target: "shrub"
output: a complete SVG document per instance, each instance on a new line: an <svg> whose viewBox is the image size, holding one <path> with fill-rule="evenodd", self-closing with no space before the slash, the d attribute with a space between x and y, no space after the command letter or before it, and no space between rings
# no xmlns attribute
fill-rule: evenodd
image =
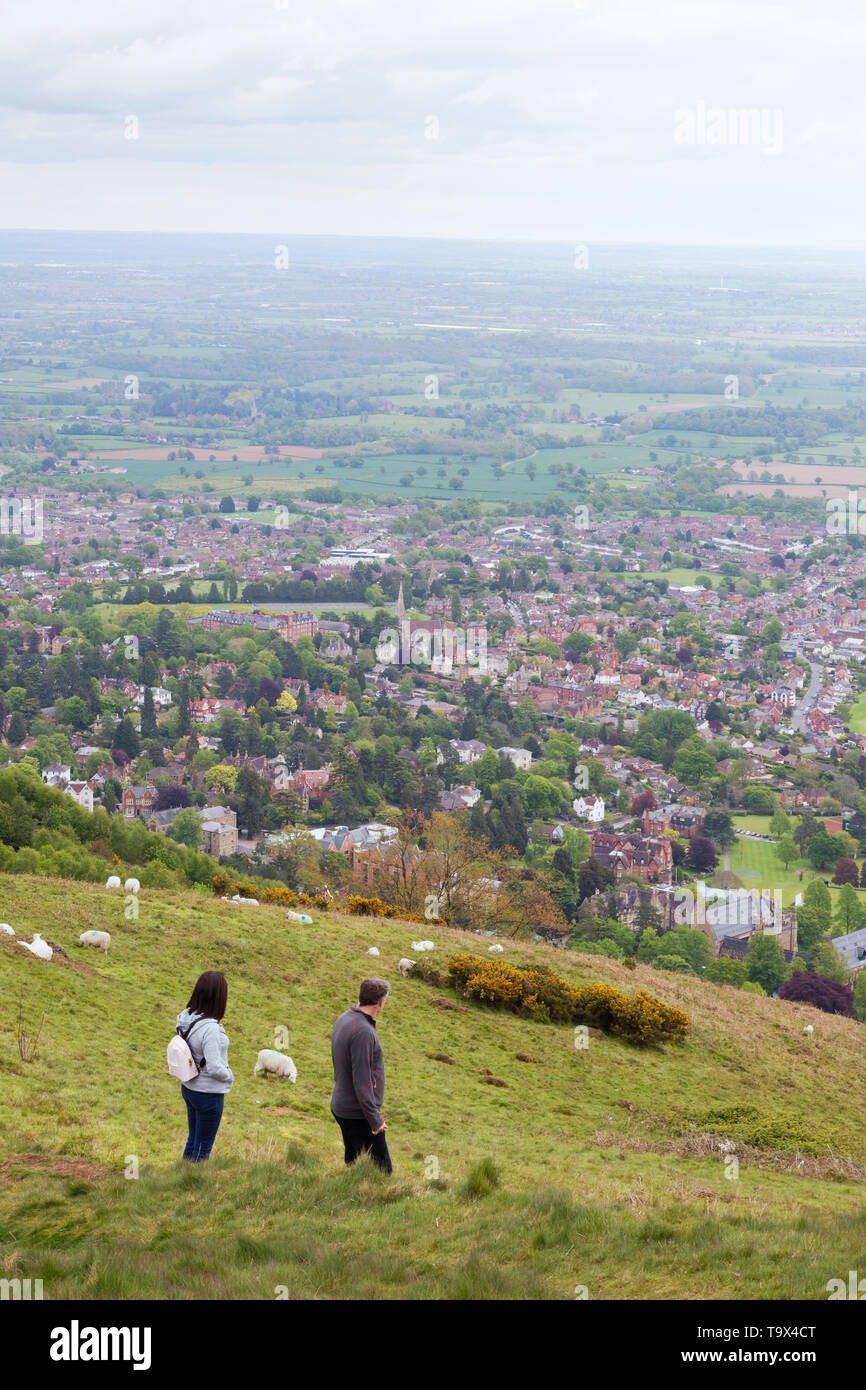
<svg viewBox="0 0 866 1390"><path fill-rule="evenodd" d="M489 1005L507 1008L523 1016L537 1020L588 1024L640 1044L683 1040L689 1025L688 1016L680 1009L666 1005L643 989L629 996L609 985L600 983L581 987L574 987L545 967L521 968L476 957L464 952L450 957L447 968L458 988L467 996Z"/></svg>
<svg viewBox="0 0 866 1390"><path fill-rule="evenodd" d="M788 1000L808 1003L826 1012L852 1018L856 1016L852 991L848 986L811 972L803 972L796 974L779 989L779 997Z"/></svg>
<svg viewBox="0 0 866 1390"><path fill-rule="evenodd" d="M377 897L367 898L357 894L349 896L347 904L347 910L354 915L387 917L394 917L398 915L396 908Z"/></svg>

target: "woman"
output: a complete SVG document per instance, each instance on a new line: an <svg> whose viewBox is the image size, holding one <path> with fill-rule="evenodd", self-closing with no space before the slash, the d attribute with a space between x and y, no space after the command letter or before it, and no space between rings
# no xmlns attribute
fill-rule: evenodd
<svg viewBox="0 0 866 1390"><path fill-rule="evenodd" d="M177 1030L186 1040L200 1074L180 1086L187 1107L189 1135L183 1156L185 1160L200 1162L209 1158L222 1117L225 1095L233 1086L233 1074L228 1065L229 1039L220 1021L224 1015L227 1001L227 981L220 971L207 971L199 976L187 1006L177 1017Z"/></svg>

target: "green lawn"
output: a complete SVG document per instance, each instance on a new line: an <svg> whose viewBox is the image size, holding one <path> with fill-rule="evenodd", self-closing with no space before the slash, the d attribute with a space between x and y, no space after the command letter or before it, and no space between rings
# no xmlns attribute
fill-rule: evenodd
<svg viewBox="0 0 866 1390"><path fill-rule="evenodd" d="M866 733L866 691L864 691L852 705L849 721L849 726L852 732L859 734Z"/></svg>
<svg viewBox="0 0 866 1390"><path fill-rule="evenodd" d="M591 1035L587 1049L576 1049L572 1027L534 1022L459 1001L451 989L400 977L395 966L418 933L434 939L436 962L458 948L484 953L485 939L444 927L314 913L314 927L288 922L280 907L241 908L189 892L142 890L138 920L126 921L123 897L84 883L2 875L2 916L23 935L36 928L71 955L44 963L0 936L0 1259L5 1277L43 1278L46 1298L271 1299L282 1284L293 1298L572 1299L582 1283L592 1299L824 1299L827 1282L861 1261L866 1090L852 1082L862 1067L864 1028L857 1022L678 975L523 943L506 943L505 961L547 964L574 982L604 980L630 993L639 987L686 1009L693 1023L685 1043L643 1050L609 1036ZM347 1173L328 1106L331 1084L329 1029L371 968L393 981L392 995L379 1023L389 1073L384 1111L396 1173L388 1180L364 1162ZM186 1127L177 1083L165 1073L165 1046L198 972L223 968L229 979L228 1029L235 1080L211 1164L191 1171L178 1162ZM298 1084L252 1076L255 1056L285 1026ZM22 1061L15 1039L19 1001L28 1033L44 1018L38 1057ZM79 932L110 929L109 957L79 947ZM721 1143L735 1144L740 1174L731 1181ZM802 1037L806 1019L816 1025L813 1043Z"/></svg>
<svg viewBox="0 0 866 1390"><path fill-rule="evenodd" d="M718 586L721 576L702 570L687 568L673 568L659 571L644 571L640 577L650 580L657 579L667 579L670 585L679 586L703 585L708 588Z"/></svg>
<svg viewBox="0 0 866 1390"><path fill-rule="evenodd" d="M782 890L782 901L785 908L791 906L797 893L803 892L811 880L817 878L828 880L834 909L840 889L832 884L832 870L821 873L816 872L807 860L797 857L786 869L775 853L775 842L753 841L740 837L730 852L731 871L741 878L745 887L771 891L778 888ZM755 829L760 833L768 833L760 825L743 822L769 822L769 817L734 817L735 824L743 828ZM866 889L857 889L861 902L866 904Z"/></svg>

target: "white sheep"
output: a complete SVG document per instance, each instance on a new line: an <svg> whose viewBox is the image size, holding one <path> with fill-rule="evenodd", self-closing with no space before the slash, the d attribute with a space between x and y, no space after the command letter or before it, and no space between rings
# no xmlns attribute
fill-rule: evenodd
<svg viewBox="0 0 866 1390"><path fill-rule="evenodd" d="M812 1024L808 1024L804 1026L803 1032L808 1038L811 1041L814 1032L814 1028Z"/></svg>
<svg viewBox="0 0 866 1390"><path fill-rule="evenodd" d="M402 977L406 977L411 969L415 965L415 961L403 957L398 963L398 969Z"/></svg>
<svg viewBox="0 0 866 1390"><path fill-rule="evenodd" d="M312 924L312 918L307 914L288 909L287 912L287 916L289 920L296 921L307 924Z"/></svg>
<svg viewBox="0 0 866 1390"><path fill-rule="evenodd" d="M495 943L488 948L489 953L503 953L504 948L500 943Z"/></svg>
<svg viewBox="0 0 866 1390"><path fill-rule="evenodd" d="M129 877L126 881L124 887L124 892L127 894L138 894L140 887L140 881L136 878Z"/></svg>
<svg viewBox="0 0 866 1390"><path fill-rule="evenodd" d="M110 890L119 889L121 886L121 881L118 875L112 875L107 880L105 885L106 889Z"/></svg>
<svg viewBox="0 0 866 1390"><path fill-rule="evenodd" d="M53 955L52 948L43 940L38 932L33 932L33 941L30 943L19 939L18 944L27 949L40 958L46 960L51 960Z"/></svg>
<svg viewBox="0 0 866 1390"><path fill-rule="evenodd" d="M274 1074L279 1078L288 1077L293 1084L297 1079L297 1069L291 1058L277 1051L270 1049L264 1049L259 1051L254 1072L254 1076L261 1072Z"/></svg>
<svg viewBox="0 0 866 1390"><path fill-rule="evenodd" d="M378 958L380 954L379 949L374 946L374 947L369 948L367 954Z"/></svg>
<svg viewBox="0 0 866 1390"><path fill-rule="evenodd" d="M13 928L9 925L4 923L0 923L0 933L11 936L15 937L15 932Z"/></svg>
<svg viewBox="0 0 866 1390"><path fill-rule="evenodd" d="M108 932L95 930L88 930L80 935L79 939L80 945L88 945L97 948L101 948L107 955L111 940L111 936Z"/></svg>
<svg viewBox="0 0 866 1390"><path fill-rule="evenodd" d="M248 898L235 894L230 901L245 905L259 905L258 901L252 898Z"/></svg>
<svg viewBox="0 0 866 1390"><path fill-rule="evenodd" d="M423 940L412 943L412 949L419 951L432 951L435 947L435 943L428 940Z"/></svg>

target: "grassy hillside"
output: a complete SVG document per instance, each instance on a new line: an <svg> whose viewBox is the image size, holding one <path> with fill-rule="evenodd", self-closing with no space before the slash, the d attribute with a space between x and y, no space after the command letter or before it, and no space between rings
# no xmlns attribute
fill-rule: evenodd
<svg viewBox="0 0 866 1390"><path fill-rule="evenodd" d="M686 1009L694 1023L686 1044L645 1051L601 1035L577 1051L571 1027L530 1022L459 1001L451 991L400 978L395 965L419 932L436 940L435 960L460 947L484 951L486 939L434 927L317 915L314 928L287 923L283 909L233 907L194 893L143 891L138 922L125 922L122 897L80 883L1 876L0 917L26 936L34 928L67 949L73 961L42 962L0 936L0 1256L6 1277L42 1277L47 1298L272 1298L280 1285L293 1297L572 1298L581 1284L593 1299L826 1298L825 1282L855 1267L862 1252L866 1102L861 1025L678 976L529 945L506 946L506 961L546 961L574 982L603 979L629 991L643 987ZM330 1026L368 972L389 977L393 993L379 1021L387 1068L386 1120L396 1173L389 1180L363 1161L347 1173L330 1111ZM230 1058L236 1076L211 1164L192 1169L179 1163L186 1125L178 1084L165 1071L165 1047L198 972L218 967L228 974ZM252 1076L256 1053L286 1026L298 1084ZM38 1058L22 1062L15 1041L19 999L30 1031L45 1017ZM79 933L94 926L113 933L109 957L78 946ZM734 1145L740 1176L726 1177L726 1143ZM807 1019L816 1025L812 1044L801 1033Z"/></svg>

